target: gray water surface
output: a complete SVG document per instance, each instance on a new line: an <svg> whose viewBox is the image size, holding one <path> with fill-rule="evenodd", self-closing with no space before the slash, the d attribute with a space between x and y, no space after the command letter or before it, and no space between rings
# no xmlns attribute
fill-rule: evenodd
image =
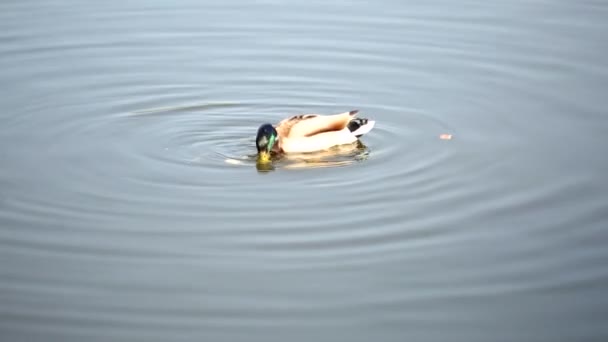
<svg viewBox="0 0 608 342"><path fill-rule="evenodd" d="M404 1L116 1L61 1L3 1L0 5L0 267L0 340L7 341L604 341L608 339L608 185L607 180L608 2L587 0L433 1L417 3ZM308 162L278 162L273 172L259 172L251 157L257 125L301 113L337 113L353 109L378 122L357 151ZM452 140L438 139L444 132L454 135Z"/></svg>

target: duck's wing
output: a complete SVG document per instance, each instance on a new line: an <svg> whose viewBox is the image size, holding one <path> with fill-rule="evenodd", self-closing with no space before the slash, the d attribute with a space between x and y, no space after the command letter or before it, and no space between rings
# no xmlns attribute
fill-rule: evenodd
<svg viewBox="0 0 608 342"><path fill-rule="evenodd" d="M309 114L298 115L282 120L276 127L280 137L291 138L296 138L311 137L315 135L327 132L340 131L345 128L358 112L358 110L354 110L349 112L345 112L340 114L329 115Z"/></svg>
<svg viewBox="0 0 608 342"><path fill-rule="evenodd" d="M291 153L305 153L326 150L332 147L346 144L350 144L357 141L357 137L351 133L348 128L344 128L336 131L328 131L316 134L306 137L290 137L281 139L281 147L284 152Z"/></svg>

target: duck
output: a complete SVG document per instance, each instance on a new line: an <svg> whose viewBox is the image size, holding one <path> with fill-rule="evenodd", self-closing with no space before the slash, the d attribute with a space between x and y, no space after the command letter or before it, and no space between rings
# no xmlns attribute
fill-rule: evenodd
<svg viewBox="0 0 608 342"><path fill-rule="evenodd" d="M320 114L299 114L284 119L277 124L263 123L258 129L256 139L256 146L258 154L258 162L269 163L273 154L308 153L322 151L336 146L355 143L363 135L371 131L376 122L365 118L356 117L359 110L352 110L344 113L326 115Z"/></svg>

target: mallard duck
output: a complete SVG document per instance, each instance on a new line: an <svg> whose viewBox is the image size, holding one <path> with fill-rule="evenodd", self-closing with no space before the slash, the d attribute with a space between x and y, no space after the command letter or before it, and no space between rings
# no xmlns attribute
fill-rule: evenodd
<svg viewBox="0 0 608 342"><path fill-rule="evenodd" d="M334 146L355 143L359 137L368 132L374 127L375 121L355 117L359 110L330 115L310 114L304 114L292 116L281 121L276 125L268 123L263 124L259 127L256 138L256 145L258 153L258 161L265 162L269 161L271 152L278 153L303 153L320 151L328 149Z"/></svg>

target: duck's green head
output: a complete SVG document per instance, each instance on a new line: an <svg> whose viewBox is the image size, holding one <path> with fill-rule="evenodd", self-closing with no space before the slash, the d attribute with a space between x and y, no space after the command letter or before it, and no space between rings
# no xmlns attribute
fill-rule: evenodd
<svg viewBox="0 0 608 342"><path fill-rule="evenodd" d="M270 161L270 154L278 138L278 134L275 128L270 124L267 123L260 126L257 133L256 140L256 145L258 153L258 160L264 162Z"/></svg>

